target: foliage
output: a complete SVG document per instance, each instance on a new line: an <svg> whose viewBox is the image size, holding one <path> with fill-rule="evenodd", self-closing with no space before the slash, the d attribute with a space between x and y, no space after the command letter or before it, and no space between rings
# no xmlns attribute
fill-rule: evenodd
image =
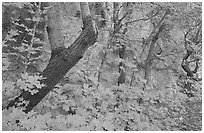
<svg viewBox="0 0 204 133"><path fill-rule="evenodd" d="M2 31L6 33L5 38L3 34L3 44L2 48L3 54L2 59L3 57L3 71L2 69L3 77L3 85L4 83L3 90L3 99L11 98L15 96L19 93L20 89L24 89L32 88L32 86L37 85L39 89L42 85L39 84L38 81L41 78L38 76L42 69L43 64L46 64L48 58L47 54L50 52L45 49L44 31L45 27L45 18L46 10L40 9L40 5L36 3L4 3L2 7L6 9L3 13L4 19L3 23L3 27L7 29Z"/></svg>
<svg viewBox="0 0 204 133"><path fill-rule="evenodd" d="M190 27L194 28L188 37L191 39L198 28L193 24L200 20L201 8L201 3L131 3L130 12L127 19L122 20L123 27L116 35L112 34L114 31L112 21L99 31L99 37L97 42L87 50L84 56L80 61L55 87L32 111L27 114L23 112L21 108L11 108L2 110L2 129L5 131L40 131L44 130L49 131L62 131L66 130L93 131L150 131L201 130L202 124L202 93L201 82L191 78L187 77L180 66L184 54L183 41L183 32L187 31ZM40 89L43 85L39 81L42 77L39 76L39 68L42 63L46 64L49 58L49 52L43 48L48 43L43 38L46 25L44 21L46 17L46 9L40 9L40 3L36 3L4 3L3 7L9 9L7 19L9 23L4 23L7 28L3 29L5 36L3 40L2 70L3 74L3 107L7 104L9 100L18 95L22 89L35 93L38 90L32 90L33 85ZM151 19L144 20L159 11L170 7L172 14L167 18L165 29L159 37L158 46L162 47L162 54L154 58L153 63L152 72L153 81L152 85L147 85L144 76L144 68L143 66L145 58L148 54L142 41L142 38L147 38L151 32L153 24L160 20L162 13L159 13ZM67 20L64 25L63 33L71 38L65 40L72 43L78 33L78 26L75 30L71 25L72 20ZM118 66L120 62L124 63L126 67L122 68L126 74L126 80L124 84L118 85L117 80L119 75ZM122 44L126 46L126 59L121 59L118 55L118 50ZM201 53L197 52L201 47L199 43L195 47L197 54L194 54L193 59L197 56L201 57ZM201 78L201 66L197 75ZM145 19L141 21L135 21L138 19ZM127 30L124 35L125 28ZM72 35L71 31L75 32Z"/></svg>

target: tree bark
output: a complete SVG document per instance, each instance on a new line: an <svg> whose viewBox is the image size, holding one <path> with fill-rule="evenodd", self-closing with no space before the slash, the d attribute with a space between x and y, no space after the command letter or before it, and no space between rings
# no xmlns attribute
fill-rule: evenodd
<svg viewBox="0 0 204 133"><path fill-rule="evenodd" d="M125 84L126 80L126 73L125 71L126 67L125 63L121 61L119 64L119 70L118 85L120 85ZM121 13L122 15L120 19L118 18L117 18L118 20L116 21L119 21L118 26L122 25L121 21L126 19L128 12L129 8L128 10L128 3L126 3L124 2L122 6L123 6L121 10L123 12ZM119 44L121 45L119 49L119 58L122 58L120 59L125 60L126 58L126 53L125 55L126 49L126 48L125 44ZM126 34L127 30L127 28L124 28L123 31L122 30L120 34L123 36Z"/></svg>
<svg viewBox="0 0 204 133"><path fill-rule="evenodd" d="M87 11L88 7L88 3L81 3L81 8L82 12L85 11L83 17L82 15L84 29L77 39L76 40L69 48L65 48L60 52L51 58L51 59L45 70L43 71L42 76L46 78L41 80L41 84L45 84L45 86L40 89L39 88L37 93L33 95L29 92L28 91L24 91L17 97L8 104L6 108L13 107L13 106L17 107L22 101L21 99L25 100L30 102L27 105L23 104L20 105L26 107L23 111L27 113L28 112L30 111L44 98L65 75L83 56L88 47L92 45L96 42L98 34L95 24L92 18L88 12ZM33 88L36 89L38 88Z"/></svg>
<svg viewBox="0 0 204 133"><path fill-rule="evenodd" d="M185 45L184 46L187 52L186 53L184 57L183 58L181 66L185 72L186 72L188 77L193 77L194 75L197 71L199 67L198 64L199 59L194 60L193 62L196 62L196 65L194 70L191 70L189 67L189 65L190 61L187 61L191 54L193 53L194 49L190 46L189 45L187 41L186 40L187 35L188 33L185 35L185 39L184 43Z"/></svg>
<svg viewBox="0 0 204 133"><path fill-rule="evenodd" d="M120 85L125 84L126 76L125 67L126 67L124 63L122 62L120 62L119 65L119 70L118 85ZM123 61L125 58L125 52L126 48L123 44L121 49L120 47L119 50L119 56Z"/></svg>
<svg viewBox="0 0 204 133"><path fill-rule="evenodd" d="M107 12L105 6L105 2L96 2L94 6L94 14L100 16L100 17L96 19L97 27L98 25L99 29L105 27L107 22Z"/></svg>
<svg viewBox="0 0 204 133"><path fill-rule="evenodd" d="M48 38L50 42L51 52L51 59L56 55L62 51L62 50L66 48L64 44L64 40L62 32L61 32L63 28L62 25L62 19L63 15L61 10L63 7L62 3L58 2L56 3L52 2L54 3L45 3L48 4L46 5L52 7L48 10L47 15L48 19L47 24L47 28Z"/></svg>
<svg viewBox="0 0 204 133"><path fill-rule="evenodd" d="M116 42L119 36L123 35L123 34L122 30L121 32L122 24L119 17L121 16L121 19L123 14L121 7L122 7L122 3L118 2L114 2L113 5L113 20L114 24L113 29L113 36L114 40L113 45L116 46ZM118 70L119 74L117 84L118 82L118 85L124 84L125 82L126 73L125 72L125 65L122 61L120 62L119 62L118 66ZM125 50L126 48L124 44L119 43L118 54L119 58L123 60L125 59Z"/></svg>
<svg viewBox="0 0 204 133"><path fill-rule="evenodd" d="M156 34L153 38L151 42L149 51L148 56L145 63L145 79L147 80L147 84L149 84L151 80L151 69L152 61L154 57L155 51L155 44L158 38L158 34Z"/></svg>
<svg viewBox="0 0 204 133"><path fill-rule="evenodd" d="M168 11L166 11L164 15L157 25L156 25L154 29L147 40L147 44L149 44L151 42L148 55L146 60L145 63L145 74L144 78L147 80L147 84L150 84L151 82L151 70L152 62L155 56L155 44L161 31L162 31L165 25L164 25L163 21L168 13Z"/></svg>

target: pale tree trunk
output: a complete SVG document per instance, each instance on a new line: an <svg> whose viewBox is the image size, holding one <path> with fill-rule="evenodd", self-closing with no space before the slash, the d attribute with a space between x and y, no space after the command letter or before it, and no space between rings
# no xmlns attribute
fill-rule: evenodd
<svg viewBox="0 0 204 133"><path fill-rule="evenodd" d="M47 30L48 34L48 38L50 42L51 52L52 56L51 54L51 59L56 55L59 53L65 48L63 34L61 32L63 27L62 26L62 16L63 18L62 10L61 10L63 7L62 3L47 3L47 5L51 7L48 11L47 15L48 17Z"/></svg>
<svg viewBox="0 0 204 133"><path fill-rule="evenodd" d="M96 19L97 26L100 28L98 29L103 28L106 26L108 20L107 19L108 14L107 13L106 6L105 2L96 2L94 6L93 12L94 10L93 14L99 17Z"/></svg>
<svg viewBox="0 0 204 133"><path fill-rule="evenodd" d="M13 106L17 107L21 102L22 104L22 99L23 99L29 102L27 105L23 104L20 105L26 108L23 111L27 113L28 112L30 111L44 98L67 73L83 56L88 47L92 45L96 42L98 34L97 29L95 26L95 23L90 15L89 9L88 7L88 3L81 3L81 8L83 23L83 30L79 36L72 45L71 45L67 48L64 47L63 41L62 41L57 38L54 39L50 37L55 37L55 33L56 34L61 34L60 30L57 28L61 28L60 27L57 23L59 24L61 20L57 20L58 16L60 18L60 12L59 8L61 3L50 3L54 5L53 6L48 13L49 19L49 25L51 29L48 34L50 39L51 39L50 42L52 46L52 52L59 48L60 48L60 51L58 51L54 54L51 55L53 55L49 63L46 68L41 75L46 78L40 81L40 83L46 85L40 89L36 88L33 88L39 91L33 95L29 92L28 91L24 91L16 98L9 103L6 108L13 107ZM49 13L57 13L59 16L55 15ZM56 35L56 36L60 38L63 36L61 35Z"/></svg>
<svg viewBox="0 0 204 133"><path fill-rule="evenodd" d="M90 15L90 10L89 9L88 2L80 2L80 5L82 17L83 22L85 22L86 17L89 15Z"/></svg>
<svg viewBox="0 0 204 133"><path fill-rule="evenodd" d="M106 32L102 32L102 39L103 37L105 41L106 40L107 45L104 45L102 49L104 49L100 52L104 51L106 52L102 53L102 56L100 64L100 68L98 72L98 77L97 81L98 79L97 90L101 82L101 78L103 73L104 66L107 56L107 49L109 49L109 48L112 43L112 39L110 35L110 32L108 31L104 31ZM99 5L97 5L101 7L100 8L99 10L96 5L95 7L94 14L99 15L100 15L100 11L103 10L105 12L105 16L104 19L106 19L106 23L110 23L108 21L111 13L106 13L108 12L107 9L114 9L113 8L113 3L109 3L109 5L106 1L106 3L100 2L102 3L98 3L102 5L101 6ZM112 12L110 10L108 11ZM100 30L100 25L99 28ZM101 17L103 17L102 15Z"/></svg>

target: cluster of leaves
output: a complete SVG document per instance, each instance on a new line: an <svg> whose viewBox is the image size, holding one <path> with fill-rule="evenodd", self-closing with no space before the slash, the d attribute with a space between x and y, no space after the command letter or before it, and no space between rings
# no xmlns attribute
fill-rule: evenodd
<svg viewBox="0 0 204 133"><path fill-rule="evenodd" d="M101 83L97 89L95 85L86 83L82 85L60 84L55 89L35 110L25 115L21 110L12 108L8 110L3 111L3 130L84 130L99 131L103 130L108 131L113 130L118 131L124 130L128 131L154 130L201 130L201 124L197 120L201 118L201 108L197 107L201 101L194 99L188 100L187 96L179 91L179 88L173 88L176 86L169 87L164 90L155 92L155 90L147 91L142 90L145 84L141 84L136 87L132 87L124 85L120 86L114 86L111 88L106 88ZM141 83L144 82L139 76L137 80L141 80ZM188 121L192 117L195 121ZM191 124L191 128L187 126Z"/></svg>
<svg viewBox="0 0 204 133"><path fill-rule="evenodd" d="M44 53L48 54L48 51L44 51L44 43L45 45L44 35L45 25L46 27L45 18L46 10L40 8L39 3L4 3L3 6L4 10L3 15L3 26L5 34L3 37L3 51L2 49L3 54L2 58L3 64L2 68L3 78L3 99L7 99L17 95L21 89L25 89L32 88L37 85L39 89L42 86L38 81L43 77L38 76L40 71L40 63L45 62Z"/></svg>

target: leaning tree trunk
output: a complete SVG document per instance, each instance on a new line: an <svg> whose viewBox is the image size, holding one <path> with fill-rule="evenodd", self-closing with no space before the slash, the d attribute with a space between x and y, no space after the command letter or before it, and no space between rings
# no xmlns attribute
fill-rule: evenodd
<svg viewBox="0 0 204 133"><path fill-rule="evenodd" d="M149 44L151 42L148 55L146 60L145 63L145 77L143 77L147 80L147 84L150 84L151 82L151 70L152 62L155 56L155 44L158 39L158 37L160 33L160 31L161 33L165 25L163 22L163 21L168 13L168 11L166 11L164 15L157 25L156 26L152 32L147 40L147 44Z"/></svg>
<svg viewBox="0 0 204 133"><path fill-rule="evenodd" d="M13 106L17 107L21 102L22 104L22 99L30 102L26 105L21 105L25 107L23 111L27 113L28 112L30 111L44 98L67 73L83 56L88 47L96 42L98 34L96 26L90 14L88 7L88 3L80 3L82 15L83 25L83 31L71 46L67 48L63 48L63 45L59 44L55 44L57 45L57 49L60 47L60 52L59 50L55 50L55 48L51 51L53 52L55 51L54 55L53 53L51 59L45 70L43 71L42 76L46 78L41 80L41 84L45 84L45 86L40 89L39 88L37 93L32 95L31 93L27 91L23 91L20 95L9 103L6 108L13 107ZM53 37L55 37L52 32L57 31L59 30L54 26L58 26L54 24L50 24L47 26L51 26L48 32L49 36L53 35ZM54 40L50 40L50 43L58 43L58 41ZM55 16L53 17L57 17L59 16Z"/></svg>

